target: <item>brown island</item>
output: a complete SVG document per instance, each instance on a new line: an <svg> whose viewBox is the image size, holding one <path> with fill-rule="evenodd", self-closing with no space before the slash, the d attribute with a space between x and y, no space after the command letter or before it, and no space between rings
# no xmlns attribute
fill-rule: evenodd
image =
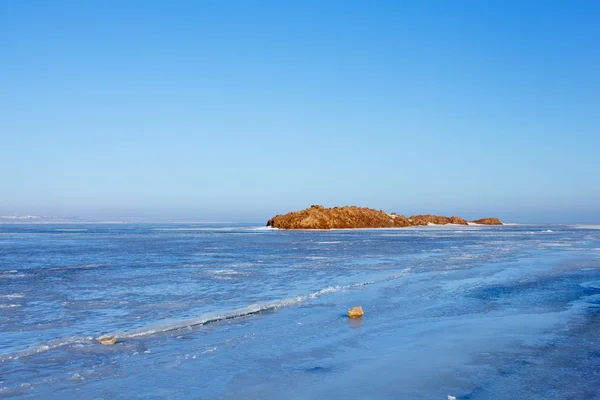
<svg viewBox="0 0 600 400"><path fill-rule="evenodd" d="M450 224L465 225L470 223L464 219L456 216L449 217L430 215L418 215L407 217L393 213L389 214L385 211L353 206L326 208L319 205L314 205L304 210L276 216L267 222L267 226L275 228L288 229L318 229L351 228L387 228L421 226L425 226L429 224L442 225ZM484 218L469 222L479 224L490 225L503 225L499 218Z"/></svg>

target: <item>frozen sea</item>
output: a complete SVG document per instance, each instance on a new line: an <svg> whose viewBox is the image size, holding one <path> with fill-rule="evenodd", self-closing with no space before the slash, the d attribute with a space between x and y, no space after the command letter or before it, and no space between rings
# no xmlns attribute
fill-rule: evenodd
<svg viewBox="0 0 600 400"><path fill-rule="evenodd" d="M0 398L113 399L448 399L594 399L600 397L600 226L519 225L494 227L456 226L372 230L286 231L241 224L60 224L0 225ZM360 320L348 320L345 312L354 305L362 305L366 315ZM119 340L114 346L97 345L96 338L115 334Z"/></svg>

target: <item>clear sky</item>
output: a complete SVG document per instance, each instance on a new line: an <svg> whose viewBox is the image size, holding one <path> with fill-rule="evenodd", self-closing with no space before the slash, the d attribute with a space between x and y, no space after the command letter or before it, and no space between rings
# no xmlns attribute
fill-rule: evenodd
<svg viewBox="0 0 600 400"><path fill-rule="evenodd" d="M317 204L366 206L404 214L427 213L454 214L469 218L495 216L514 222L600 222L600 1L421 1L278 1L60 1L0 0L0 213L87 216L193 217L209 220L264 221L272 215Z"/></svg>

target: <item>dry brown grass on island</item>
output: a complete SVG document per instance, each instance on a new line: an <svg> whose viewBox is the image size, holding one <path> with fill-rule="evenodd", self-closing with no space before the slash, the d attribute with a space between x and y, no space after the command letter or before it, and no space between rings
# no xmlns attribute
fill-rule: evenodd
<svg viewBox="0 0 600 400"><path fill-rule="evenodd" d="M267 226L284 229L332 229L355 228L389 228L419 226L425 226L430 224L441 225L454 224L467 226L469 222L462 218L454 216L449 217L430 215L418 215L407 217L393 213L389 214L385 211L353 206L326 208L319 205L314 205L304 210L276 216L267 222ZM493 225L503 225L499 218L484 218L470 222L478 224Z"/></svg>

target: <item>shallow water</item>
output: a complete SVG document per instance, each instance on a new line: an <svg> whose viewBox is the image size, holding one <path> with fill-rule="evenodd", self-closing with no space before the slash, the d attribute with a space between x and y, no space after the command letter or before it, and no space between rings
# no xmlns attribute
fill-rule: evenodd
<svg viewBox="0 0 600 400"><path fill-rule="evenodd" d="M371 230L281 231L246 225L62 225L0 225L0 397L81 399L141 398L272 399L315 398L446 399L449 394L461 399L591 399L600 397L600 319L600 227L570 226L454 226ZM346 309L361 304L366 314L360 321L345 318ZM95 340L104 335L116 335L120 341L114 346L99 346Z"/></svg>

